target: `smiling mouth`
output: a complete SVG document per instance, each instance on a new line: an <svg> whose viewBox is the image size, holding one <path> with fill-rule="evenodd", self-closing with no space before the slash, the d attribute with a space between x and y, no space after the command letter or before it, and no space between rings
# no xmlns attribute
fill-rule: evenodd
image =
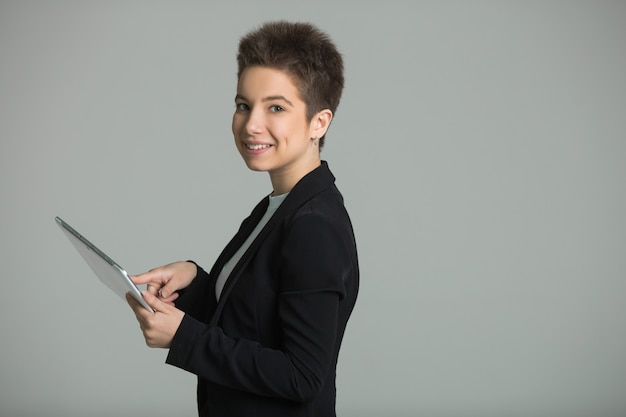
<svg viewBox="0 0 626 417"><path fill-rule="evenodd" d="M269 148L272 145L266 144L245 144L245 146L247 149L254 150L260 150Z"/></svg>

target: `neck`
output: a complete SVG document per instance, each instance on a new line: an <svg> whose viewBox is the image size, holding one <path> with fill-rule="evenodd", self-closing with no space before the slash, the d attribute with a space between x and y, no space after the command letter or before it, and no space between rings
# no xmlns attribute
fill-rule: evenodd
<svg viewBox="0 0 626 417"><path fill-rule="evenodd" d="M269 172L271 183L272 183L273 191L272 195L276 196L290 192L293 187L306 175L321 165L321 161L318 157L316 160L313 160L306 164L301 164L297 167L289 168L288 167L278 171Z"/></svg>

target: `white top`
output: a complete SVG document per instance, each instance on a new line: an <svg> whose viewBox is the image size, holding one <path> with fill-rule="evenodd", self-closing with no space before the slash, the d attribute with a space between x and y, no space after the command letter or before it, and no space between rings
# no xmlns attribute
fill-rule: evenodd
<svg viewBox="0 0 626 417"><path fill-rule="evenodd" d="M232 257L224 266L220 273L216 282L215 291L217 300L219 301L222 291L227 280L235 266L239 261L245 252L250 246L253 241L264 227L286 197L288 193L277 196L269 196L269 204L266 212L247 239Z"/></svg>

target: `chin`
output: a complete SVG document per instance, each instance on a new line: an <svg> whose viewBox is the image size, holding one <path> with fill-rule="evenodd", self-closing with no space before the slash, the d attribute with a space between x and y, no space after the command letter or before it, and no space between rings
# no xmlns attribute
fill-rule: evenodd
<svg viewBox="0 0 626 417"><path fill-rule="evenodd" d="M258 172L264 172L268 170L268 169L257 163L255 163L244 158L244 161L246 165L250 170Z"/></svg>

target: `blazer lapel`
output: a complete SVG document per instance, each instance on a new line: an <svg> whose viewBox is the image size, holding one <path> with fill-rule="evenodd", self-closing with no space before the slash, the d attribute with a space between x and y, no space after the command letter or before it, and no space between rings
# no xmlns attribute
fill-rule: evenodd
<svg viewBox="0 0 626 417"><path fill-rule="evenodd" d="M268 206L268 197L259 202L248 217L243 222L238 231L221 253L217 259L209 274L212 278L216 279L226 262L232 257L245 241L251 233L264 214Z"/></svg>
<svg viewBox="0 0 626 417"><path fill-rule="evenodd" d="M254 240L234 268L227 280L221 294L217 308L211 320L212 326L217 323L232 289L244 269L265 239L269 234L284 218L297 209L313 197L334 183L335 178L328 168L327 163L323 160L320 166L306 175L298 182ZM255 208L251 214L244 222L239 231L229 243L220 256L211 271L211 275L217 276L225 264L241 246L261 219L267 209L268 203L268 198L264 198Z"/></svg>

